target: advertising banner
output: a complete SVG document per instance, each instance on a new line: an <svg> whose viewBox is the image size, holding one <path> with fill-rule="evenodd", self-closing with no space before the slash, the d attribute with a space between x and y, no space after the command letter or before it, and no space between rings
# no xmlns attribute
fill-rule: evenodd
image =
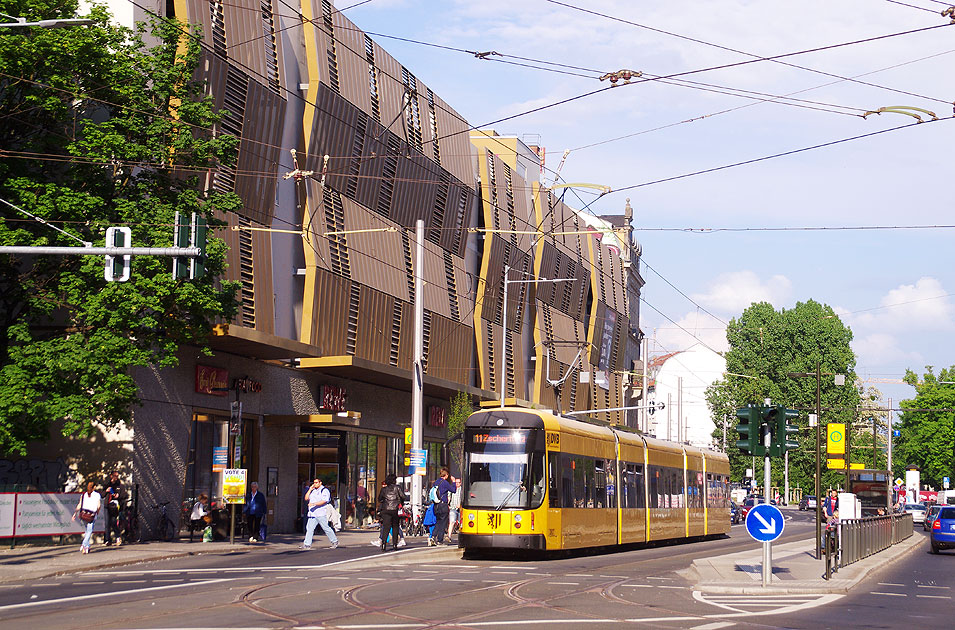
<svg viewBox="0 0 955 630"><path fill-rule="evenodd" d="M228 447L213 447L213 451L212 472L221 472L227 469L228 461Z"/></svg>
<svg viewBox="0 0 955 630"><path fill-rule="evenodd" d="M246 486L247 480L247 469L227 469L223 471L223 499L226 504L244 504L247 490Z"/></svg>
<svg viewBox="0 0 955 630"><path fill-rule="evenodd" d="M81 493L16 493L14 537L47 535L78 534L85 532L85 525L78 519L70 520L80 499ZM101 532L105 531L104 509L100 509L94 522L94 532Z"/></svg>
<svg viewBox="0 0 955 630"><path fill-rule="evenodd" d="M12 537L14 533L14 528L16 501L16 495L13 493L0 494L0 537Z"/></svg>

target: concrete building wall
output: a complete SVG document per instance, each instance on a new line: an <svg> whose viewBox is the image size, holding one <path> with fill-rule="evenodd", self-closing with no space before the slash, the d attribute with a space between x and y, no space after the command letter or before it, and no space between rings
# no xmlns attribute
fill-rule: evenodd
<svg viewBox="0 0 955 630"><path fill-rule="evenodd" d="M705 389L720 378L725 370L725 358L702 345L697 344L684 351L676 353L665 361L655 376L655 386L650 398L656 403L669 403L669 408L655 411L651 419L650 432L659 438L677 441L682 436L684 442L697 447L711 447L713 443L712 433L715 427L705 400ZM682 410L678 404L679 381L682 377Z"/></svg>

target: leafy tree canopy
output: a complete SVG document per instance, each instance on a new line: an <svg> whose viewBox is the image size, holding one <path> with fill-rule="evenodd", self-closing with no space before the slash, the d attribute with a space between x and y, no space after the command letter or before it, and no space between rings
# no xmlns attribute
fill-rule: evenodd
<svg viewBox="0 0 955 630"><path fill-rule="evenodd" d="M193 78L199 57L198 43L170 21L156 21L148 33L114 26L105 8L93 7L87 16L95 25L56 29L26 28L4 29L0 37L0 198L44 220L43 224L4 204L0 213L0 246L79 246L81 241L103 246L106 226L131 226L133 246L171 247L174 212L212 216L239 206L234 194L203 193L197 177L219 163L234 160L236 138L210 132L220 117ZM173 366L180 344L204 346L214 320L235 313L235 287L214 278L224 270L225 243L210 238L206 278L174 282L168 257L134 256L131 281L106 283L102 256L48 256L0 254L0 452L24 453L29 441L46 439L54 423L66 434L83 434L130 421L139 393L130 371L135 366ZM0 0L0 12L30 20L77 16L77 0Z"/></svg>
<svg viewBox="0 0 955 630"><path fill-rule="evenodd" d="M942 487L943 477L955 478L955 405L955 366L943 370L936 376L932 366L927 366L920 382L914 372L907 370L903 380L916 388L916 397L912 400L903 400L900 405L905 411L900 414L900 436L895 440L893 461L896 475L902 477L906 466L915 465L920 469L922 483L938 488Z"/></svg>
<svg viewBox="0 0 955 630"><path fill-rule="evenodd" d="M726 375L707 390L707 399L717 428L714 435L721 443L724 429L733 480L741 480L753 460L736 448L736 410L748 404L763 405L766 398L777 404L801 411L794 424L801 428L798 438L801 447L789 452L791 487L802 487L807 494L813 492L815 472L815 431L808 428L808 416L816 407L816 366L820 367L820 398L823 423L844 421L853 417L860 398L858 390L853 386L855 357L850 345L852 334L830 307L810 300L777 312L769 303L754 303L727 325ZM783 479L781 460L773 463L773 483L782 489ZM834 374L846 375L845 386L834 385ZM824 485L835 481L837 477L831 473L824 477ZM808 376L789 376L793 372ZM757 462L757 469L762 470L761 462Z"/></svg>

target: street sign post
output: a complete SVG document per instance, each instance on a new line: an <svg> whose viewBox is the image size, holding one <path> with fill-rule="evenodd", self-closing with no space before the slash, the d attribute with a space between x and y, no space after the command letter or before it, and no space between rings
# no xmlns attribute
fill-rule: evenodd
<svg viewBox="0 0 955 630"><path fill-rule="evenodd" d="M771 542L783 534L784 522L780 510L769 503L753 505L747 516L745 522L746 529L750 536L763 544L762 586L769 586L771 582L772 570Z"/></svg>

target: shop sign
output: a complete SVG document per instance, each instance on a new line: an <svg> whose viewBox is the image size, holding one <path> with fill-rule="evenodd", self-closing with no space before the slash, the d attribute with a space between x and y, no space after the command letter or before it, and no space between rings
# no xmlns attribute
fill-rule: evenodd
<svg viewBox="0 0 955 630"><path fill-rule="evenodd" d="M218 396L226 396L229 390L228 385L228 370L214 367L199 365L197 363L195 377L195 392L199 393Z"/></svg>
<svg viewBox="0 0 955 630"><path fill-rule="evenodd" d="M247 480L247 469L225 469L223 472L223 499L226 504L244 504L247 490L246 486Z"/></svg>
<svg viewBox="0 0 955 630"><path fill-rule="evenodd" d="M437 406L430 406L428 409L428 426L437 427L443 427L446 425L447 415L447 411L445 408Z"/></svg>
<svg viewBox="0 0 955 630"><path fill-rule="evenodd" d="M228 462L228 447L213 447L213 455L212 472L222 472L227 468Z"/></svg>
<svg viewBox="0 0 955 630"><path fill-rule="evenodd" d="M244 378L238 378L234 380L234 388L237 392L248 393L260 393L262 390L262 384L259 382L246 377Z"/></svg>
<svg viewBox="0 0 955 630"><path fill-rule="evenodd" d="M328 385L322 385L320 389L320 409L338 412L347 410L347 392L343 387Z"/></svg>

